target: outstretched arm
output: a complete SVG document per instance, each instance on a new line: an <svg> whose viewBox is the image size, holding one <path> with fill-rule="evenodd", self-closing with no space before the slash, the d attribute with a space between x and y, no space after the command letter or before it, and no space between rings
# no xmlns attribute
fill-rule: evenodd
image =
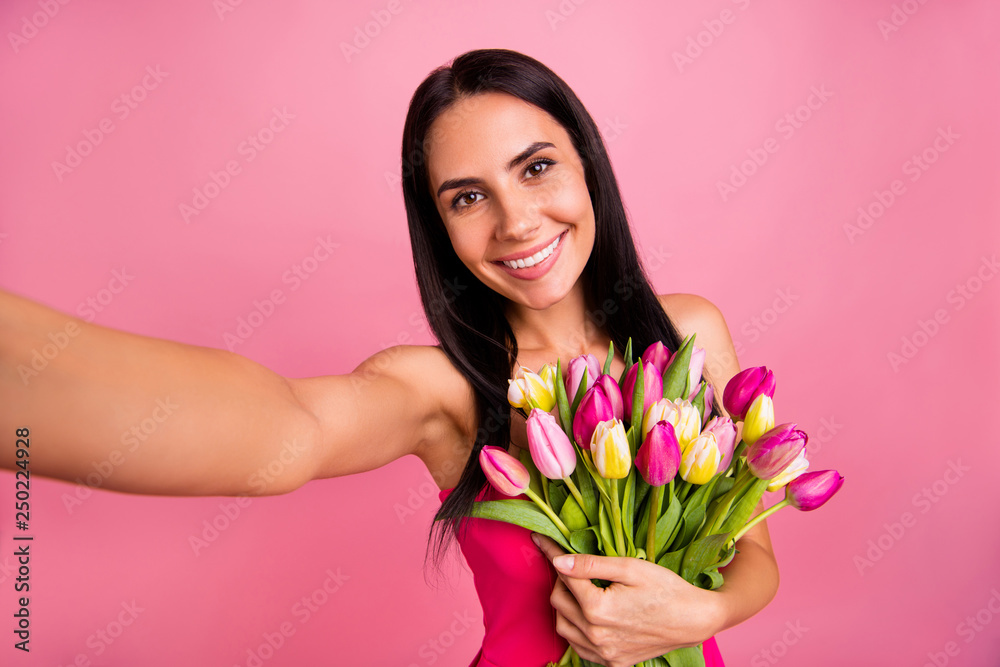
<svg viewBox="0 0 1000 667"><path fill-rule="evenodd" d="M136 493L171 495L273 495L287 492L314 478L337 476L374 468L410 453L419 453L418 445L433 431L447 431L435 394L426 391L415 399L409 372L422 368L428 353L387 350L366 361L349 375L289 380L238 354L118 331L81 320L0 289L0 433L13 434L18 427L31 430L30 472L73 482L95 472L102 476L101 488ZM13 447L0 452L0 468L14 468Z"/></svg>

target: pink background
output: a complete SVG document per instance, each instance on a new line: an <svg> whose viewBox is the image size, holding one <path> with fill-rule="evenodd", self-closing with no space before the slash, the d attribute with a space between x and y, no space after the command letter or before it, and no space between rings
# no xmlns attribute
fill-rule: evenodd
<svg viewBox="0 0 1000 667"><path fill-rule="evenodd" d="M217 348L259 301L280 288L286 300L235 351L290 377L347 373L374 351L396 343L431 343L416 292L398 176L400 136L409 96L430 69L471 48L508 47L539 58L569 82L603 129L648 271L658 291L704 294L725 312L743 367L766 364L776 372L778 421L796 421L811 434L813 468L839 468L847 482L835 501L808 517L787 509L769 522L783 579L776 599L756 617L718 636L729 665L993 665L1000 652L1000 486L996 428L981 421L997 413L1000 291L997 268L1000 171L998 6L990 1L797 3L719 0L681 3L539 2L245 2L220 15L209 0L168 3L17 1L3 2L0 192L0 286L77 316L88 298L105 300L93 321L123 330ZM96 665L242 665L285 622L296 630L263 665L466 665L480 645L481 614L468 571L453 565L449 587L429 588L421 574L425 540L438 492L418 459L410 457L363 475L311 483L291 495L256 499L196 556L188 541L232 499L137 497L101 491L67 510L75 484L38 480L33 486L32 653L11 648L13 476L0 474L0 657L8 665L67 665L81 655ZM188 223L179 209L233 159L241 171ZM240 143L269 124L276 108L295 116L251 162ZM319 236L340 246L297 286L281 277L313 253ZM342 583L303 623L294 605L322 587L330 569ZM96 639L132 600L143 610L109 646ZM71 172L57 175L54 168L88 134L101 139ZM125 116L120 98L142 83L149 67L165 72ZM744 181L724 198L717 185L753 156ZM876 212L898 190L880 216L851 232L861 206ZM115 270L133 277L108 301ZM357 39L361 48L348 59L340 45ZM914 171L913 156L927 152L927 169Z"/></svg>

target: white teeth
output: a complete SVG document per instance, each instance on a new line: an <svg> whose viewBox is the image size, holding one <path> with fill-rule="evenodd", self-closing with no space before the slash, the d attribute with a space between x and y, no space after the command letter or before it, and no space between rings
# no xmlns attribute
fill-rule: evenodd
<svg viewBox="0 0 1000 667"><path fill-rule="evenodd" d="M514 269L530 267L541 262L553 253L555 249L558 245L562 237L560 234L550 245L531 256L522 259L514 260L509 260L502 262L507 266Z"/></svg>

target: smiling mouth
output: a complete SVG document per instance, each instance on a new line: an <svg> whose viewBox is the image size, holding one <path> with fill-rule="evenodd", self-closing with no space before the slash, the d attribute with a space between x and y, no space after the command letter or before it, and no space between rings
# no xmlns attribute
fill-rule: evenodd
<svg viewBox="0 0 1000 667"><path fill-rule="evenodd" d="M554 253L555 250L561 242L567 232L563 232L546 247L532 255L515 260L505 260L498 262L512 269L520 269L529 268L543 262Z"/></svg>

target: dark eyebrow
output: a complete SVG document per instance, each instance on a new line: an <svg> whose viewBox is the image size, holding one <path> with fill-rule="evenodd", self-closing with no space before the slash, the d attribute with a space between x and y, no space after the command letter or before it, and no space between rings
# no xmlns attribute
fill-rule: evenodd
<svg viewBox="0 0 1000 667"><path fill-rule="evenodd" d="M508 172L529 159L535 153L545 148L555 148L555 145L549 142L534 142L511 160L507 167ZM461 178L457 179L451 179L442 183L437 192L438 197L447 190L460 188L472 185L477 185L481 183L481 180L477 178Z"/></svg>

